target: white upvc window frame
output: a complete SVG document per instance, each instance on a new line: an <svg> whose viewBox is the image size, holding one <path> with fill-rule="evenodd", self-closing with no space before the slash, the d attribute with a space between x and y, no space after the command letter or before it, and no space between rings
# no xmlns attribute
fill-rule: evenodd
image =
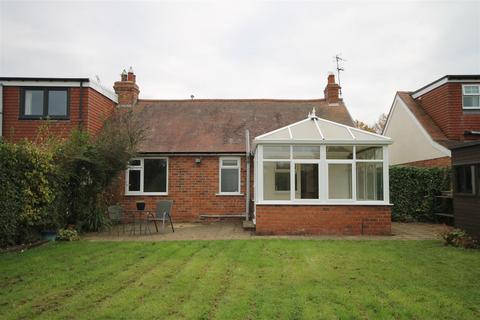
<svg viewBox="0 0 480 320"><path fill-rule="evenodd" d="M263 159L263 144L258 144L256 152L256 167L257 169L255 182L257 203L255 204L264 205L272 204L299 205L306 204L315 205L389 205L389 181L388 150L388 145L371 145L382 148L382 160L356 160L356 144L343 144L353 147L353 159L326 159L326 144L322 144L318 145L320 149L320 159L293 159L293 147L295 144L290 145L290 159ZM263 186L263 166L265 162L290 162L290 200L265 200ZM370 162L383 164L383 200L357 200L356 183L356 162ZM319 184L319 199L299 199L295 198L295 163L305 163L318 164ZM328 180L328 164L352 164L352 199L329 199ZM342 144L328 144L328 146L339 146ZM363 143L357 146L364 146L369 144Z"/></svg>
<svg viewBox="0 0 480 320"><path fill-rule="evenodd" d="M137 156L136 158L132 158L129 162L133 161L138 160L140 161L140 165L129 165L125 171L125 195L141 195L139 196L148 195L168 195L169 177L168 179L169 173L169 161L168 157L146 157L142 158ZM150 160L157 159L162 159L166 160L166 192L143 192L144 186L144 160L146 159ZM129 191L129 174L130 170L140 170L140 191Z"/></svg>
<svg viewBox="0 0 480 320"><path fill-rule="evenodd" d="M479 102L479 106L465 106L464 103L464 96L479 96L480 98L480 84L463 84L462 87L462 108L466 110L480 110L480 100ZM473 93L475 94L470 93L466 93L465 90L466 87L476 87L479 89L479 93Z"/></svg>
<svg viewBox="0 0 480 320"><path fill-rule="evenodd" d="M216 195L242 195L241 188L241 157L219 157L218 181L219 191ZM222 179L222 169L237 169L238 179L238 191L236 192L222 192L222 187L221 183ZM223 164L223 160L234 160L238 161L236 166L224 166Z"/></svg>

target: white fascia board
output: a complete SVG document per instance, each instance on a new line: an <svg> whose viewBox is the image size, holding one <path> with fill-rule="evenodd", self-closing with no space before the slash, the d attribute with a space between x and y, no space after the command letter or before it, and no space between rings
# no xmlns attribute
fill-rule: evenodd
<svg viewBox="0 0 480 320"><path fill-rule="evenodd" d="M353 140L349 139L341 140L326 140L312 139L292 140L288 140L280 139L276 140L272 139L270 140L259 140L261 141L254 140L253 145L254 147L261 144L280 144L284 145L289 144L289 145L302 144L306 145L307 144L330 145L377 145L381 146L386 145L393 143L393 140L387 140L383 141L377 140Z"/></svg>
<svg viewBox="0 0 480 320"><path fill-rule="evenodd" d="M418 126L423 134L435 149L436 149L442 153L446 156L451 157L451 151L435 141L432 138L418 120L405 103L401 98L397 98L399 99L396 99L396 105L399 105L405 109L407 113L415 124ZM387 127L386 125L385 129L385 131Z"/></svg>
<svg viewBox="0 0 480 320"><path fill-rule="evenodd" d="M1 81L4 86L33 87L80 87L80 81L36 81L30 80L26 81L12 80ZM116 93L105 88L96 82L91 79L83 82L83 87L89 87L103 95L114 102L118 104L118 97Z"/></svg>
<svg viewBox="0 0 480 320"><path fill-rule="evenodd" d="M382 131L382 134L385 134L389 126L391 117L393 114L395 107L397 104L397 100L400 99L398 92L397 92L390 108L385 125Z"/></svg>

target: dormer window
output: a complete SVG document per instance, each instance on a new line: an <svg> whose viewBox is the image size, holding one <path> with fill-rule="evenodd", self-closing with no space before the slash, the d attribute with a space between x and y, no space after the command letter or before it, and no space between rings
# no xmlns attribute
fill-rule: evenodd
<svg viewBox="0 0 480 320"><path fill-rule="evenodd" d="M38 88L24 88L22 91L22 99L20 117L22 119L68 119L69 115L68 101L69 99L68 89L64 88Z"/></svg>
<svg viewBox="0 0 480 320"><path fill-rule="evenodd" d="M463 85L463 108L466 109L480 109L480 85Z"/></svg>

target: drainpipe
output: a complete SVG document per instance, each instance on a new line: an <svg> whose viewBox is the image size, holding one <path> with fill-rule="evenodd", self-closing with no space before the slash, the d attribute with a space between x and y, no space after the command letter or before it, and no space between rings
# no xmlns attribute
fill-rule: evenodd
<svg viewBox="0 0 480 320"><path fill-rule="evenodd" d="M4 84L0 83L0 138L3 137L3 85Z"/></svg>
<svg viewBox="0 0 480 320"><path fill-rule="evenodd" d="M250 209L250 134L248 129L247 128L245 132L246 136L246 193L246 221L249 221Z"/></svg>

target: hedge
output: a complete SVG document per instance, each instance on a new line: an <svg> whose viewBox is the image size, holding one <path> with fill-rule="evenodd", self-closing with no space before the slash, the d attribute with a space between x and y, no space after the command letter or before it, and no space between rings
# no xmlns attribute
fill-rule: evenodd
<svg viewBox="0 0 480 320"><path fill-rule="evenodd" d="M56 227L55 215L50 210L55 197L56 184L53 178L54 167L51 153L41 149L26 141L18 144L0 142L0 247L30 240L35 232L39 227L43 228Z"/></svg>
<svg viewBox="0 0 480 320"><path fill-rule="evenodd" d="M420 168L410 167L394 166L390 168L390 200L393 205L392 214L392 220L397 221L435 221L433 213L439 208L435 208L435 196L444 191L451 189L450 176L450 169L438 168Z"/></svg>

